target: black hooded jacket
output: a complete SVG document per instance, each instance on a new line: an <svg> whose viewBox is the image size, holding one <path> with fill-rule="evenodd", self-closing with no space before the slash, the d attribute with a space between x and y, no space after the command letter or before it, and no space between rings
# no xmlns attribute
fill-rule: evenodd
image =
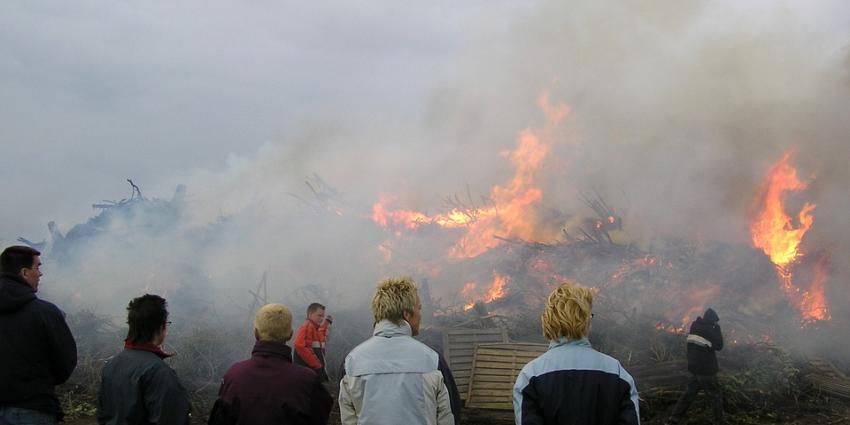
<svg viewBox="0 0 850 425"><path fill-rule="evenodd" d="M689 339L687 346L688 370L695 375L714 375L719 371L716 355L716 351L723 349L723 338L720 326L718 325L719 317L713 309L709 308L702 317L698 317L691 325ZM703 342L693 336L699 337L711 344L707 347Z"/></svg>
<svg viewBox="0 0 850 425"><path fill-rule="evenodd" d="M76 345L63 314L54 304L37 298L34 290L19 276L4 274L0 277L0 406L19 407L62 416L61 408L55 392L55 385L63 383L69 378L77 363Z"/></svg>

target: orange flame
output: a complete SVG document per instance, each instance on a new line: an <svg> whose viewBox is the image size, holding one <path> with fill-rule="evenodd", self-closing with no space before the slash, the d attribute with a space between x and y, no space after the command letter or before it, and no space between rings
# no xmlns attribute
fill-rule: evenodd
<svg viewBox="0 0 850 425"><path fill-rule="evenodd" d="M826 301L825 290L825 283L827 279L826 265L828 257L824 256L817 263L814 270L814 277L809 289L803 293L800 305L804 321L809 322L827 320L831 318Z"/></svg>
<svg viewBox="0 0 850 425"><path fill-rule="evenodd" d="M770 169L768 173L762 195L763 208L750 229L754 246L763 250L777 266L787 266L799 256L799 246L803 237L811 227L814 220L811 212L816 208L814 204L806 203L798 215L800 226L795 228L791 222L791 218L785 213L783 198L786 191L797 191L806 189L807 185L798 179L796 170L790 164L790 153L786 153L781 160Z"/></svg>
<svg viewBox="0 0 850 425"><path fill-rule="evenodd" d="M470 301L464 305L464 310L469 310L473 308L478 299L485 303L491 302L503 297L506 294L505 287L510 277L494 272L492 281L483 295L479 296L482 292L476 291L478 285L474 282L470 282L466 283L461 291L461 295Z"/></svg>
<svg viewBox="0 0 850 425"><path fill-rule="evenodd" d="M521 136L517 149L510 154L510 158L516 169L516 174L510 183L504 187L496 186L492 188L490 197L494 205L481 211L477 220L470 223L468 231L449 251L450 256L456 258L473 258L502 243L495 236L511 236L532 240L535 230L535 213L531 207L543 198L543 191L534 186L534 175L548 152L548 146L544 145L532 131L526 130Z"/></svg>
<svg viewBox="0 0 850 425"><path fill-rule="evenodd" d="M508 277L494 272L494 279L484 299L485 302L491 302L500 298L505 295L505 286L508 280Z"/></svg>
<svg viewBox="0 0 850 425"><path fill-rule="evenodd" d="M817 205L805 203L798 215L799 227L794 227L791 218L785 213L784 196L786 192L803 190L807 188L807 184L799 180L796 169L790 164L791 155L787 152L780 161L770 168L766 178L761 196L761 210L750 229L753 245L763 251L775 265L783 292L801 312L804 322L829 319L828 309L824 292L824 285L826 274L821 263L817 265L814 279L809 290L805 291L794 285L794 277L792 267L801 255L800 246L803 238L813 225L814 219L812 212Z"/></svg>
<svg viewBox="0 0 850 425"><path fill-rule="evenodd" d="M537 221L534 206L543 199L543 192L537 185L536 176L550 149L550 135L554 129L568 114L569 109L564 103L550 104L547 94L543 94L537 101L548 121L541 133L528 129L520 133L516 150L505 153L515 169L514 177L504 186L494 186L490 192L490 205L481 208L453 209L447 213L430 216L417 211L400 209L392 210L387 207L393 200L384 196L372 207L372 220L384 228L395 230L397 237L402 230L411 231L425 224L434 224L444 228L465 228L466 232L449 250L448 255L454 258L470 258L475 257L503 243L497 236L534 240L537 233Z"/></svg>

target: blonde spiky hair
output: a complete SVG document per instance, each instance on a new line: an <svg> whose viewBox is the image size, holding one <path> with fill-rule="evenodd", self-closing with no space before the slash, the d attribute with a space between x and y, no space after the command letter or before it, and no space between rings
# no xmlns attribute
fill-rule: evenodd
<svg viewBox="0 0 850 425"><path fill-rule="evenodd" d="M258 310L255 317L254 326L261 341L268 341L284 343L292 336L292 315L288 308L280 304L267 304Z"/></svg>
<svg viewBox="0 0 850 425"><path fill-rule="evenodd" d="M407 277L400 278L390 278L383 281L379 284L371 303L371 307L374 317L376 323L382 320L389 320L394 323L398 324L404 319L403 315L404 311L411 312L415 311L418 300L418 288L411 278Z"/></svg>
<svg viewBox="0 0 850 425"><path fill-rule="evenodd" d="M550 340L558 340L562 337L566 337L572 340L577 340L586 337L591 316L593 300L593 294L589 289L572 283L566 282L552 292L549 296L542 317L543 335Z"/></svg>

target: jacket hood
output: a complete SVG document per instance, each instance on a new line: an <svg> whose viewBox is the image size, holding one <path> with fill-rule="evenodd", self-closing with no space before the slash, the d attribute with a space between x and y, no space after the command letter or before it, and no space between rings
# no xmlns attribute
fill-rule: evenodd
<svg viewBox="0 0 850 425"><path fill-rule="evenodd" d="M19 310L25 305L36 298L35 291L21 278L17 276L7 274L3 274L0 278L0 314L5 314L14 312Z"/></svg>
<svg viewBox="0 0 850 425"><path fill-rule="evenodd" d="M711 308L708 308L705 312L703 316L704 320L709 321L707 322L715 323L719 322L719 317L715 311Z"/></svg>

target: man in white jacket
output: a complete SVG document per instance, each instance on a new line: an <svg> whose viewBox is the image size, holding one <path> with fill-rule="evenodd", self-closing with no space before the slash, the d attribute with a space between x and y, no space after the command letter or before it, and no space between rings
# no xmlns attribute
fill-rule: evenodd
<svg viewBox="0 0 850 425"><path fill-rule="evenodd" d="M416 285L408 278L383 280L378 286L371 305L375 321L373 337L362 343L349 353L345 360L345 377L341 380L339 400L342 425L408 425L452 425L456 422L451 411L448 391L438 366L438 354L412 337L418 334L421 317L421 305Z"/></svg>

